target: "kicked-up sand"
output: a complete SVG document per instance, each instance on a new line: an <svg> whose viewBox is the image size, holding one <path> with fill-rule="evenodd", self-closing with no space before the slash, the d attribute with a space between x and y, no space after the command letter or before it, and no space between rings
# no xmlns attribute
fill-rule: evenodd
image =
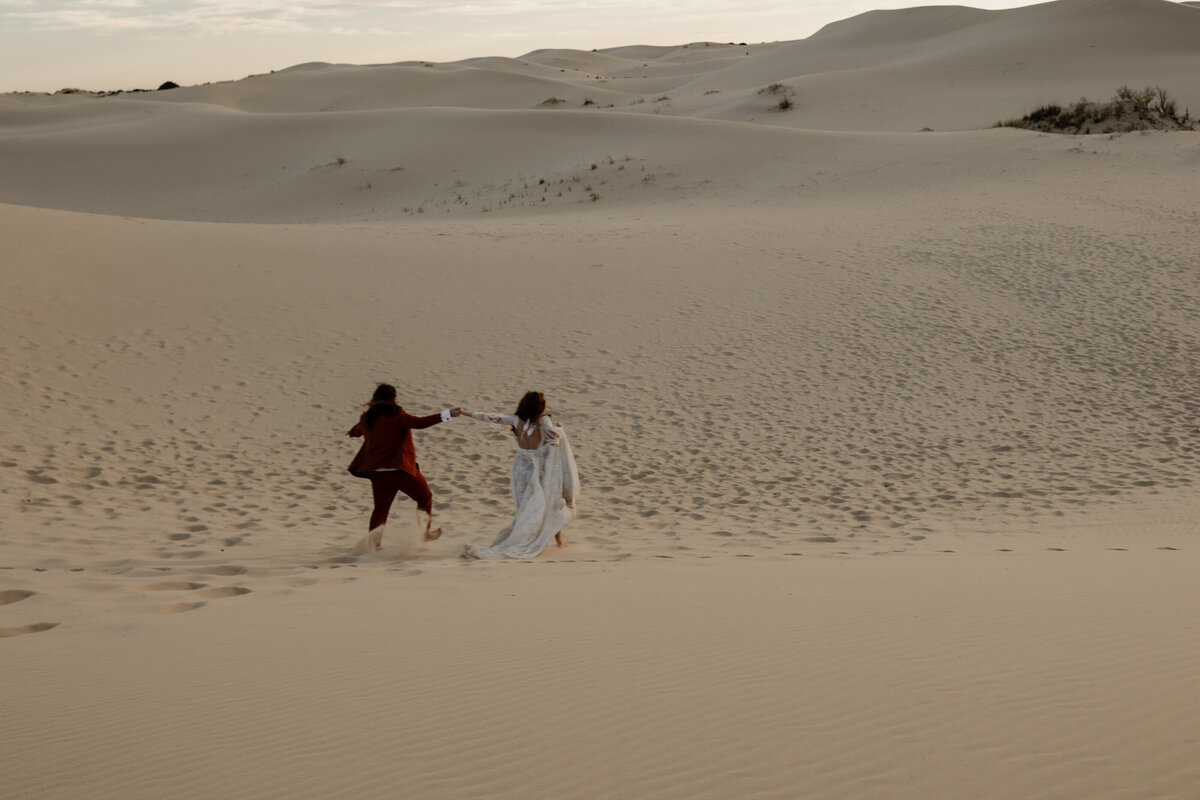
<svg viewBox="0 0 1200 800"><path fill-rule="evenodd" d="M1045 103L1107 97L1119 86L1162 86L1200 112L1200 9L1156 0L1065 0L1003 12L946 7L870 13L795 42L552 51L447 64L309 65L228 83L136 95L0 96L0 522L0 787L12 798L394 797L1191 798L1200 786L1198 533L1200 296L1196 190L1200 132L1049 135L990 126ZM395 382L406 409L423 415L451 405L509 413L525 389L540 388L573 440L584 489L565 547L531 562L464 563L463 544L487 544L508 519L511 436L461 418L415 435L444 537L419 546L409 504L397 502L381 554L351 556L367 525L369 486L344 471L358 444L343 435L377 381Z"/></svg>

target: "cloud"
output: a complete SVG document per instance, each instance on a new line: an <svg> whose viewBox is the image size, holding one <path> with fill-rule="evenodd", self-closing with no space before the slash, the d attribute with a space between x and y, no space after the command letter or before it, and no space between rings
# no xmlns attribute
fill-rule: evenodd
<svg viewBox="0 0 1200 800"><path fill-rule="evenodd" d="M794 6L781 0L755 0L751 2L730 3L726 0L645 0L577 0L573 2L548 2L544 0L475 0L471 2L431 2L427 0L362 0L353 6L370 6L403 11L418 15L439 16L469 16L538 15L617 14L621 18L643 13L664 14L680 17L716 13L733 16L760 13L767 10L786 11Z"/></svg>
<svg viewBox="0 0 1200 800"><path fill-rule="evenodd" d="M103 9L77 8L65 8L47 11L11 13L10 17L26 20L41 28L51 30L61 30L88 29L101 31L134 30L145 30L163 27L162 22L151 18L117 15Z"/></svg>
<svg viewBox="0 0 1200 800"><path fill-rule="evenodd" d="M357 36L378 36L382 35L391 36L401 35L395 31L379 27L363 28L333 27L324 31L333 35L352 37Z"/></svg>
<svg viewBox="0 0 1200 800"><path fill-rule="evenodd" d="M316 30L310 21L339 14L338 6L325 0L320 2L301 0L181 0L173 3L160 0L71 0L36 11L12 11L8 17L26 21L39 29L57 31L84 30L101 33L140 31L169 31L177 29L192 34L267 33L301 33ZM23 0L0 0L9 4Z"/></svg>
<svg viewBox="0 0 1200 800"><path fill-rule="evenodd" d="M738 15L784 11L789 5L781 0L752 0L731 5L727 0L642 0L636 4L630 0L469 0L437 2L430 0L0 0L0 7L9 8L2 16L42 31L83 31L101 34L137 32L186 37L241 34L327 34L341 36L387 35L390 28L412 28L423 20L443 27L447 20L478 21L501 17L538 22L532 27L561 34L563 24L569 29L588 28L581 19L627 19L632 13L661 22L684 17L692 21L724 19ZM520 30L494 29L487 23L492 36L517 36L531 26L522 23Z"/></svg>
<svg viewBox="0 0 1200 800"><path fill-rule="evenodd" d="M493 2L461 2L431 3L426 0L379 0L379 6L390 9L398 9L423 15L476 16L489 16L575 10L580 4L562 3L552 4L527 0L497 0Z"/></svg>

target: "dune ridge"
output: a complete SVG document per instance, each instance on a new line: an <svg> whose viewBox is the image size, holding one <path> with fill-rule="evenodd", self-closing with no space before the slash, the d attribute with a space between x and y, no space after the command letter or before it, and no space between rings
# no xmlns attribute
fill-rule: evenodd
<svg viewBox="0 0 1200 800"><path fill-rule="evenodd" d="M572 797L1057 798L1190 800L1200 777L1191 727L1197 715L1196 481L1200 478L1200 293L1195 131L1073 136L989 127L1045 103L1157 84L1197 110L1195 7L1152 0L1064 0L1002 12L944 7L868 13L796 42L622 47L589 53L549 48L520 57L362 66L313 62L240 81L134 95L0 96L0 506L1 784L12 797ZM487 543L510 518L511 435L464 419L416 433L443 537L422 548L411 503L397 502L379 554L351 554L367 525L369 486L344 472L358 444L344 437L376 381L392 382L413 414L455 406L509 413L524 390L539 388L572 437L584 488L565 546L530 562L465 563L461 547Z"/></svg>
<svg viewBox="0 0 1200 800"><path fill-rule="evenodd" d="M742 195L774 190L776 180L795 182L795 156L830 140L814 131L838 131L836 140L854 148L862 132L913 133L924 129L976 132L1049 103L1109 97L1118 86L1164 86L1182 109L1200 108L1193 78L1200 62L1192 43L1200 36L1200 13L1164 0L1059 0L1006 11L937 7L871 12L834 24L804 40L748 46L702 43L667 48L636 47L589 53L548 49L518 59L486 58L446 64L416 62L371 66L313 63L233 82L114 97L6 95L0 98L0 202L126 216L230 222L294 222L382 219L424 214L479 215L513 209L544 211L595 201L660 202L692 189L687 183L663 180L672 174L702 175L715 192ZM874 148L883 154L922 147L902 137ZM782 96L792 104L786 112L775 109ZM589 175L606 162L614 169Z"/></svg>
<svg viewBox="0 0 1200 800"><path fill-rule="evenodd" d="M255 113L280 113L382 110L419 107L534 108L553 97L564 101L560 108L587 108L593 113L638 113L720 119L809 129L895 131L979 129L1047 102L1107 96L1119 85L1164 85L1191 107L1200 107L1192 76L1198 63L1194 42L1200 31L1200 16L1193 5L1162 0L1059 0L1001 11L945 6L873 11L828 25L807 39L758 44L700 42L674 46L632 46L588 52L556 49L537 50L518 58L486 57L447 63L412 61L366 66L314 62L230 82L120 96L137 104L212 104ZM796 107L788 114L770 114L758 90L781 81L797 90ZM81 95L54 97L0 95L0 108L89 101Z"/></svg>

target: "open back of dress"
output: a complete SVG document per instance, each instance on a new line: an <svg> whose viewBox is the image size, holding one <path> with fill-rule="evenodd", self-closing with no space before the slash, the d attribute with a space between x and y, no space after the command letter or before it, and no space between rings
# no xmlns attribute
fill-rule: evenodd
<svg viewBox="0 0 1200 800"><path fill-rule="evenodd" d="M519 446L515 455L510 477L510 483L515 509L514 521L502 530L487 548L466 547L463 556L479 558L532 558L539 554L560 531L574 518L579 486L578 472L571 447L563 428L544 416L534 421L525 421L514 415L471 413L473 419L509 426L516 434Z"/></svg>

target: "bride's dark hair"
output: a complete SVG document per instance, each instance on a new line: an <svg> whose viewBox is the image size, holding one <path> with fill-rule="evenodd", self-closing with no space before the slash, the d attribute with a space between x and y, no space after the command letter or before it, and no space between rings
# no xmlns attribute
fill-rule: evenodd
<svg viewBox="0 0 1200 800"><path fill-rule="evenodd" d="M396 388L388 384L379 384L370 401L365 404L366 410L363 421L366 428L370 429L379 416L383 415L392 416L398 409Z"/></svg>
<svg viewBox="0 0 1200 800"><path fill-rule="evenodd" d="M524 421L528 421L535 420L543 414L545 410L545 400L543 394L537 391L528 391L520 401L515 413L519 417Z"/></svg>

